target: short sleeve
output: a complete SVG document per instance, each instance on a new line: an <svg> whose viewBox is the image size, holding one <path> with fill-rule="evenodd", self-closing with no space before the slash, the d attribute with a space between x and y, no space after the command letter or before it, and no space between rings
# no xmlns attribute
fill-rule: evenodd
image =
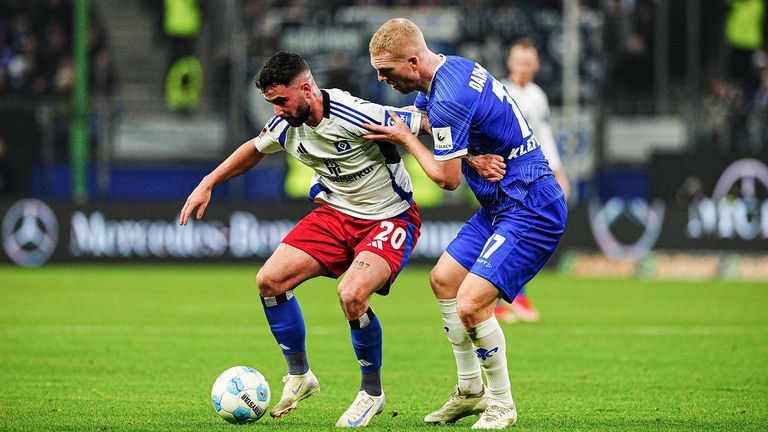
<svg viewBox="0 0 768 432"><path fill-rule="evenodd" d="M427 99L425 94L421 92L419 92L414 102L414 106L419 110L422 111L426 111L427 103Z"/></svg>
<svg viewBox="0 0 768 432"><path fill-rule="evenodd" d="M432 134L434 141L434 154L436 160L448 160L465 155L468 151L468 134L472 117L472 111L467 107L456 102L438 101L431 104L428 113L428 118L432 128Z"/></svg>
<svg viewBox="0 0 768 432"><path fill-rule="evenodd" d="M284 120L277 117L272 117L265 125L261 132L254 140L256 148L259 152L267 154L279 152L283 149L278 138L279 137L278 133L284 129L287 125Z"/></svg>

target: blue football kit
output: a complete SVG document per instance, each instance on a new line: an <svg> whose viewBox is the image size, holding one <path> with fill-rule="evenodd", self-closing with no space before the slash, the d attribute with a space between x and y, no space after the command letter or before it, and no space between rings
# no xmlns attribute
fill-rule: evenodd
<svg viewBox="0 0 768 432"><path fill-rule="evenodd" d="M500 82L495 79L479 64L459 56L447 56L436 70L427 94L421 93L416 97L415 106L426 113L432 128L435 160L447 160L466 155L496 154L505 158L506 172L501 182L492 183L486 180L463 159L462 173L481 206L480 210L467 222L447 248L447 252L464 267L494 284L501 291L503 299L512 302L520 290L543 266L553 253L565 228L567 212L564 196L533 133L517 105Z"/></svg>

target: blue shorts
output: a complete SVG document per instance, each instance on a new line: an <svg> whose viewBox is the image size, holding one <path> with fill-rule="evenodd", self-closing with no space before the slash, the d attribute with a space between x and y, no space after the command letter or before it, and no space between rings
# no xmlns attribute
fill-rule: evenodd
<svg viewBox="0 0 768 432"><path fill-rule="evenodd" d="M524 285L536 275L553 253L564 231L567 218L567 208L562 191L552 175L538 180L529 186L524 202L518 203L510 209L494 216L481 208L462 228L456 237L448 246L447 252L463 266L471 272L486 279L495 285L506 301L512 302Z"/></svg>

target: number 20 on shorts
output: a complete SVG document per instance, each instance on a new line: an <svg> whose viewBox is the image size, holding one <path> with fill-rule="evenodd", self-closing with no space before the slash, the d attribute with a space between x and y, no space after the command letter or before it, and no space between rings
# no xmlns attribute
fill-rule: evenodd
<svg viewBox="0 0 768 432"><path fill-rule="evenodd" d="M406 239L407 233L403 227L399 227L395 228L395 224L390 221L382 221L380 227L383 230L375 236L373 240L382 242L383 243L389 241L395 250L399 250L402 246Z"/></svg>

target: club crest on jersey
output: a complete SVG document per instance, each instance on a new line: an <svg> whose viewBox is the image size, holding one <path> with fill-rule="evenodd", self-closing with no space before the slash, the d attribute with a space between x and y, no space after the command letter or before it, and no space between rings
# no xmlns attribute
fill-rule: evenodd
<svg viewBox="0 0 768 432"><path fill-rule="evenodd" d="M336 142L334 144L338 153L341 153L347 151L351 149L351 146L348 141L344 140Z"/></svg>
<svg viewBox="0 0 768 432"><path fill-rule="evenodd" d="M450 127L444 127L442 128L433 128L434 148L436 150L453 150L453 145Z"/></svg>
<svg viewBox="0 0 768 432"><path fill-rule="evenodd" d="M411 126L412 117L413 113L409 111L395 111L396 113L406 125ZM391 126L395 124L394 120L389 114L389 112L385 112L384 122L386 126Z"/></svg>

